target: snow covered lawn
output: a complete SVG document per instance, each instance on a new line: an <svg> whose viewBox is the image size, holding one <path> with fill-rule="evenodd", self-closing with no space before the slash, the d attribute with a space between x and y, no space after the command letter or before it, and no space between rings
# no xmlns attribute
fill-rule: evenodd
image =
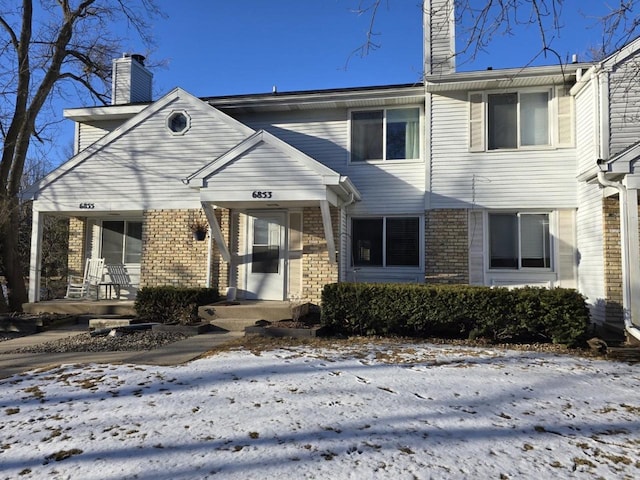
<svg viewBox="0 0 640 480"><path fill-rule="evenodd" d="M639 366L577 357L496 349L381 342L328 348L292 347L254 353L244 350L228 351L178 367L111 365L64 366L47 371L32 372L0 380L0 478L23 479L243 479L444 478L463 479L582 478L631 479L640 477L640 379Z"/></svg>

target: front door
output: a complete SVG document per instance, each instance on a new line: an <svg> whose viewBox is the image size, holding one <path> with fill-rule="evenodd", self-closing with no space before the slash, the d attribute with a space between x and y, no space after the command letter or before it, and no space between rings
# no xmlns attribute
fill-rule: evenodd
<svg viewBox="0 0 640 480"><path fill-rule="evenodd" d="M248 253L249 261L247 265L247 298L252 299L275 300L284 300L285 285L286 219L286 212L272 211L248 212Z"/></svg>

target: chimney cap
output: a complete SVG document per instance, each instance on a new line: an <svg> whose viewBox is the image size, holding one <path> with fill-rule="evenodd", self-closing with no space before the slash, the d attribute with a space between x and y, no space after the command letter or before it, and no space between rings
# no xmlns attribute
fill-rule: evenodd
<svg viewBox="0 0 640 480"><path fill-rule="evenodd" d="M144 66L146 57L144 55L140 54L133 54L125 52L122 56L124 58L130 58L134 60L143 66Z"/></svg>

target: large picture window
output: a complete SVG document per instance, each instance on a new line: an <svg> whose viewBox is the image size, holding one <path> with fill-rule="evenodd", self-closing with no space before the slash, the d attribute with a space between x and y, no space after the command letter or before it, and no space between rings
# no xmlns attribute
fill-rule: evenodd
<svg viewBox="0 0 640 480"><path fill-rule="evenodd" d="M375 218L352 218L352 257L354 266L390 267L395 266L419 266L420 252L420 222L418 217L379 217Z"/></svg>
<svg viewBox="0 0 640 480"><path fill-rule="evenodd" d="M141 259L142 245L142 222L132 221L102 221L102 245L101 252L106 264L135 264L140 263Z"/></svg>
<svg viewBox="0 0 640 480"><path fill-rule="evenodd" d="M489 217L490 269L551 268L551 242L549 228L549 215L544 213L490 213Z"/></svg>
<svg viewBox="0 0 640 480"><path fill-rule="evenodd" d="M355 162L374 160L420 159L420 108L414 108L396 109L355 111L351 115L351 160Z"/></svg>

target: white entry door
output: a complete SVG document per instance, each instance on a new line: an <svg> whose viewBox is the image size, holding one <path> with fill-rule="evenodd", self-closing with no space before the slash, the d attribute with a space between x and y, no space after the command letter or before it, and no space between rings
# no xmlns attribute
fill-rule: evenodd
<svg viewBox="0 0 640 480"><path fill-rule="evenodd" d="M248 251L249 261L247 265L247 298L269 300L284 300L286 278L285 271L286 236L286 217L285 212L266 212L248 212Z"/></svg>

